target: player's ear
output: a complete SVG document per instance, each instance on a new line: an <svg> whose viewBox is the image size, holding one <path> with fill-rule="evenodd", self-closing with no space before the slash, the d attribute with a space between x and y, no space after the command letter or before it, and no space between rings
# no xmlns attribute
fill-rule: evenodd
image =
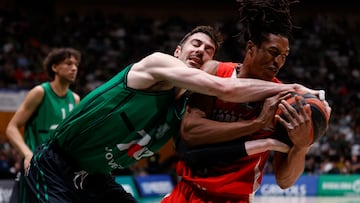
<svg viewBox="0 0 360 203"><path fill-rule="evenodd" d="M249 50L250 54L253 50L254 44L250 39L247 43L246 48L248 52Z"/></svg>
<svg viewBox="0 0 360 203"><path fill-rule="evenodd" d="M179 45L178 44L174 52L174 55L177 59L179 57L181 50L182 47Z"/></svg>

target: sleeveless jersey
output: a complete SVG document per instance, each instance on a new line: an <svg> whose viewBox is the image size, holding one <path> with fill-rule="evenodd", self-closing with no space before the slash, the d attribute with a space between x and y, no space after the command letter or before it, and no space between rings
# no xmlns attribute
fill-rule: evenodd
<svg viewBox="0 0 360 203"><path fill-rule="evenodd" d="M115 169L120 169L128 166L143 158L151 156L161 148L171 137L178 129L180 120L176 116L174 112L174 105L175 93L174 89L158 92L148 92L132 89L127 86L127 75L133 65L129 65L111 79L88 94L74 109L71 115L62 122L57 129L54 138L51 142L55 142L62 150L69 157L83 170L85 170L89 173L108 173Z"/></svg>
<svg viewBox="0 0 360 203"><path fill-rule="evenodd" d="M47 82L40 84L44 90L44 95L42 101L25 126L24 134L24 138L25 142L33 152L36 147L48 141L50 136L58 125L73 109L75 105L75 100L72 91L68 90L66 95L63 97L58 96L52 89L49 82Z"/></svg>
<svg viewBox="0 0 360 203"><path fill-rule="evenodd" d="M177 174L182 176L182 178L185 182L193 184L195 187L213 195L230 197L233 198L240 199L246 202L250 202L254 194L261 184L263 170L269 153L267 152L257 154L240 158L230 163L224 163L220 160L213 167L207 169L208 171L206 176L199 176L186 165L183 161L179 161L177 165ZM236 103L226 102L216 98L215 106L213 110L211 119L224 122L230 122L255 119L261 111L261 102L243 103ZM255 139L268 137L272 135L272 131L262 130L253 134L240 139L224 143L220 143L217 145L232 147L236 147L236 142L242 142ZM235 68L237 64L233 63L225 63L223 62L219 64L216 75L222 77L236 77ZM275 77L272 82L279 82ZM226 145L230 143L234 144Z"/></svg>

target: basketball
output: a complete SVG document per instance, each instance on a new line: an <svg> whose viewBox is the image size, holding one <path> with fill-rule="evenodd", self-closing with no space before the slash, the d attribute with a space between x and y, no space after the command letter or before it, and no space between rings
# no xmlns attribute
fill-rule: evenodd
<svg viewBox="0 0 360 203"><path fill-rule="evenodd" d="M309 135L313 138L311 144L319 140L321 136L323 136L326 130L328 125L329 117L328 113L326 112L326 108L324 104L318 97L314 95L309 93L302 94L291 92L292 96L286 100L293 107L298 110L297 107L295 97L296 95L300 95L304 98L300 101L304 105L309 103L312 113L313 132ZM294 145L293 144L288 136L287 132L284 126L276 122L274 118L274 123L275 129L274 134L275 138L291 146ZM287 120L283 114L281 109L279 107L276 114L281 116L283 119Z"/></svg>

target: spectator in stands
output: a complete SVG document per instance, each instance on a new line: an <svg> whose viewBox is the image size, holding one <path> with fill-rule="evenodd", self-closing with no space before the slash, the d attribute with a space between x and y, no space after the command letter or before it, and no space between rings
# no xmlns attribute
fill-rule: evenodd
<svg viewBox="0 0 360 203"><path fill-rule="evenodd" d="M360 158L359 158L360 156L356 154L352 154L351 157L350 162L351 172L354 174L360 174Z"/></svg>

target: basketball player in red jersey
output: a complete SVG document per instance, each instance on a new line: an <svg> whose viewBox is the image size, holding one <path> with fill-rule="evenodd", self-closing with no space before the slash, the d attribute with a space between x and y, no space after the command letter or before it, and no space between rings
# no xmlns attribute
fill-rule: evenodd
<svg viewBox="0 0 360 203"><path fill-rule="evenodd" d="M215 97L192 93L181 126L182 141L187 146L178 148L184 156L177 166L177 174L182 177L172 193L165 197L162 202L175 202L179 203L204 202L220 203L224 202L251 203L255 193L261 183L264 167L270 151L254 148L246 144L251 140L260 139L265 140L273 136L272 121L276 109L271 109L267 112L260 111L266 103L259 102L245 103L240 104L225 102ZM255 1L241 2L240 17L244 26L243 36L246 41L246 53L243 64L214 62L207 63L204 70L222 77L255 78L280 83L276 75L285 62L286 57L289 53L289 40L291 36L292 24L289 9L290 2L283 0ZM312 129L310 105L302 105L297 97L298 112L285 101L281 101L279 106L285 114L287 121L277 116L276 119L287 129L290 139L294 144L287 153L274 152L274 169L277 182L281 188L289 188L303 172L306 154L310 146L311 140L309 135ZM258 117L267 118L267 122L257 123ZM324 101L330 116L331 110L326 101ZM275 101L283 95L278 95L273 97ZM243 135L239 140L233 138Z"/></svg>

